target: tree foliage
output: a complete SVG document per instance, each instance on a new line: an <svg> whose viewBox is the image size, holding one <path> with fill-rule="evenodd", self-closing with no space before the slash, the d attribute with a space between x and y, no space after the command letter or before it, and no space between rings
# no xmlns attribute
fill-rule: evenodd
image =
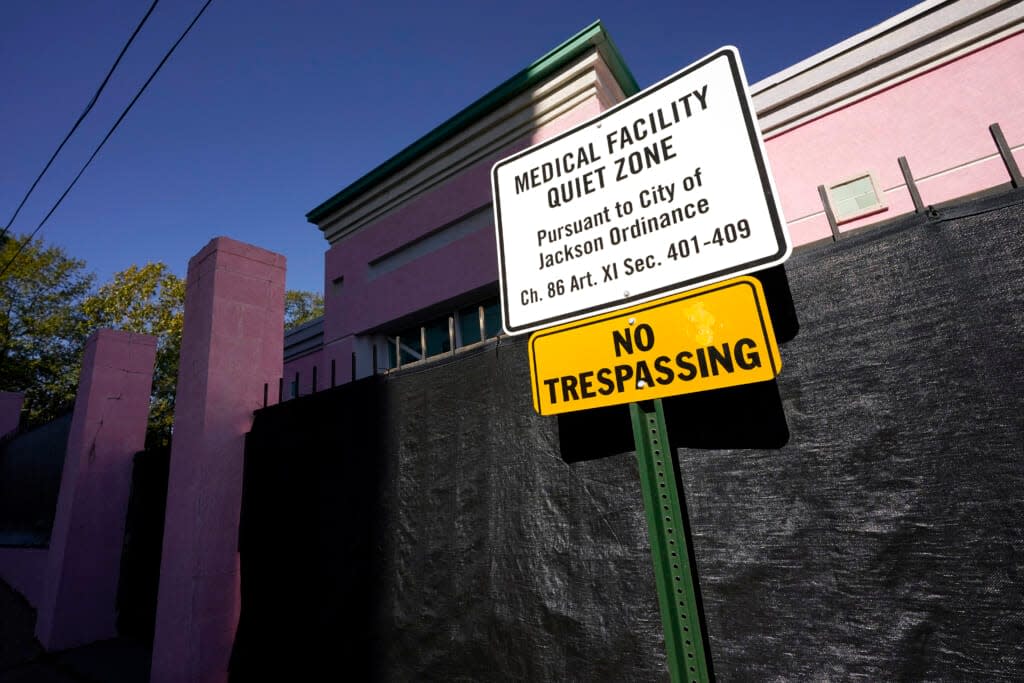
<svg viewBox="0 0 1024 683"><path fill-rule="evenodd" d="M58 247L49 247L38 240L30 242L0 279L0 390L25 391L29 426L42 424L72 407L81 367L81 357L87 337L98 328L111 328L156 336L157 346L147 445L166 445L171 437L184 312L185 282L161 262L132 266L115 274L110 281L95 289L93 276L85 272L85 262L70 257ZM288 329L323 315L323 297L319 293L290 290L286 292L285 325ZM0 245L0 265L10 260L20 242L10 238Z"/></svg>
<svg viewBox="0 0 1024 683"><path fill-rule="evenodd" d="M291 329L323 315L324 311L324 300L322 295L315 292L296 290L288 290L285 295L285 329Z"/></svg>
<svg viewBox="0 0 1024 683"><path fill-rule="evenodd" d="M25 392L28 421L33 424L44 422L70 409L73 405L82 348L88 332L88 324L81 306L93 285L94 277L85 271L85 262L69 257L60 247L46 246L38 239L28 243L0 279L0 390ZM0 246L0 264L8 264L25 238L7 237Z"/></svg>
<svg viewBox="0 0 1024 683"><path fill-rule="evenodd" d="M154 372L147 445L168 445L173 424L174 401L183 322L185 281L172 273L164 263L156 262L139 267L134 265L115 274L112 279L83 301L83 310L89 329L110 328L151 335L157 337L157 351Z"/></svg>

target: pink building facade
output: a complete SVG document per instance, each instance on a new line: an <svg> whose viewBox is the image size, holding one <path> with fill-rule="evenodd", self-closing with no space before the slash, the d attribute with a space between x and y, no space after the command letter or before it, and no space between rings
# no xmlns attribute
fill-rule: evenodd
<svg viewBox="0 0 1024 683"><path fill-rule="evenodd" d="M320 348L286 357L286 393L297 371L305 394L314 364L325 378L333 362L338 383L477 344L498 334L497 267L491 202L490 169L500 159L583 122L639 89L601 24L593 24L374 171L311 211L307 217L321 228L331 245L325 257L325 311Z"/></svg>
<svg viewBox="0 0 1024 683"><path fill-rule="evenodd" d="M153 681L224 680L240 608L237 540L244 440L265 383L269 402L470 349L499 337L498 278L490 173L495 162L567 130L626 100L640 89L601 23L594 23L306 215L325 235L324 317L283 336L284 261L280 256L220 237L201 251L190 268L187 317L161 579ZM1017 186L1024 147L1024 6L1004 1L953 3L930 0L750 87L786 223L796 248L884 223L905 214L965 196ZM57 544L47 550L0 551L0 573L41 608L39 639L54 650L113 634L114 554L98 559L89 539L103 538L105 548L120 547L130 455L142 446L155 343L137 336L102 333L95 343L129 345L139 367L94 361L87 368L138 375L131 389L135 407L96 465L85 446L97 413L115 391L97 379L91 403L83 399L66 471L70 483L62 490ZM98 524L89 537L70 534L72 515L84 508ZM0 432L15 424L21 399L4 396L6 421ZM109 579L90 589L76 579Z"/></svg>
<svg viewBox="0 0 1024 683"><path fill-rule="evenodd" d="M898 158L905 157L925 206L1008 185L1010 179L988 127L998 123L1019 165L1024 156L1024 75L1019 67L1024 63L1024 34L1020 25L1024 12L1010 3L927 3L913 8L875 27L750 87L780 198L795 246L832 236L817 188L870 174L878 186L881 207L860 218L839 222L839 232L856 230L915 210Z"/></svg>
<svg viewBox="0 0 1024 683"><path fill-rule="evenodd" d="M450 353L500 335L497 313L497 263L489 172L496 161L577 125L639 92L638 86L604 28L595 23L306 215L330 242L325 257L325 317L286 340L284 397L292 396L297 372L300 394L311 392L313 367L317 368L319 387L328 386L332 362L336 384ZM784 214L795 248L881 223L920 208L973 194L1010 187L1011 175L989 128L996 124L1018 166L1024 156L1024 9L1012 2L946 3L929 0L779 73L749 87ZM919 193L922 207L915 207L910 186Z"/></svg>

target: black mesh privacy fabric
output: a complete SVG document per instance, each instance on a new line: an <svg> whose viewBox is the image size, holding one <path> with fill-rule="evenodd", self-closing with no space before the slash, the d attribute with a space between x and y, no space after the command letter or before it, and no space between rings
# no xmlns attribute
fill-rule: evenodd
<svg viewBox="0 0 1024 683"><path fill-rule="evenodd" d="M790 433L789 444L778 450L680 450L682 479L686 488L716 672L720 680L1019 680L1024 658L1024 364L1024 225L1021 192L966 204L796 253L786 265L800 322L800 334L782 348L783 368L778 384Z"/></svg>
<svg viewBox="0 0 1024 683"><path fill-rule="evenodd" d="M1018 680L1024 659L1024 362L1023 196L1018 192L968 203L799 251L785 266L800 331L782 346L783 370L776 382L665 402L688 509L714 670L719 681ZM248 442L242 536L243 612L233 660L233 680L257 680L258 674L330 670L341 680L534 681L668 681L644 512L625 408L566 418L543 418L532 412L525 339L515 337L443 362L357 383L260 411Z"/></svg>

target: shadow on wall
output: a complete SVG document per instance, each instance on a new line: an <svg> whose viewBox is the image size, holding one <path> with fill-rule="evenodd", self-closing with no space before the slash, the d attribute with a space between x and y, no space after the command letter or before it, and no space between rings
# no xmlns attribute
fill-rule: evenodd
<svg viewBox="0 0 1024 683"><path fill-rule="evenodd" d="M386 453L382 444L384 423L383 376L359 380L257 411L252 431L247 435L240 534L242 610L230 664L230 681L281 680L317 680L322 671L342 669L351 680L372 680L373 667L380 664L373 615L381 600L376 583L382 574L380 524L384 514Z"/></svg>
<svg viewBox="0 0 1024 683"><path fill-rule="evenodd" d="M668 435L674 447L705 449L738 448L782 448L790 438L777 382L773 380L734 387L679 396L663 399ZM558 415L559 435L562 458L569 463L597 459L635 450L628 404L568 413ZM779 265L753 274L762 283L778 345L790 341L798 334L799 325L785 268Z"/></svg>
<svg viewBox="0 0 1024 683"><path fill-rule="evenodd" d="M132 481L125 526L125 536L120 568L120 577L117 596L117 628L120 635L151 645L154 635L162 546L170 460L170 446L138 452L133 459Z"/></svg>
<svg viewBox="0 0 1024 683"><path fill-rule="evenodd" d="M56 507L72 418L71 412L31 431L0 442L0 546L34 548L48 547L53 527Z"/></svg>

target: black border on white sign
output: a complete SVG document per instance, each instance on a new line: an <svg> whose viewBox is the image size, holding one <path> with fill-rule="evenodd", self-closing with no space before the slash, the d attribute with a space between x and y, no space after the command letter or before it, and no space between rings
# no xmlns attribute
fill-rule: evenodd
<svg viewBox="0 0 1024 683"><path fill-rule="evenodd" d="M751 105L737 49L731 46L723 46L714 52L591 119L542 142L500 160L492 166L491 177L497 240L500 295L503 326L509 334L518 335L593 315L616 310L636 303L714 283L731 277L750 273L781 263L788 257L791 250L785 226L779 213L756 122L751 110ZM778 246L776 253L726 269L703 275L604 304L569 312L516 327L510 325L508 319L508 292L505 285L506 271L504 259L504 234L501 219L497 172L500 167L592 125L626 107L636 103L723 56L727 59L736 89L749 140Z"/></svg>

